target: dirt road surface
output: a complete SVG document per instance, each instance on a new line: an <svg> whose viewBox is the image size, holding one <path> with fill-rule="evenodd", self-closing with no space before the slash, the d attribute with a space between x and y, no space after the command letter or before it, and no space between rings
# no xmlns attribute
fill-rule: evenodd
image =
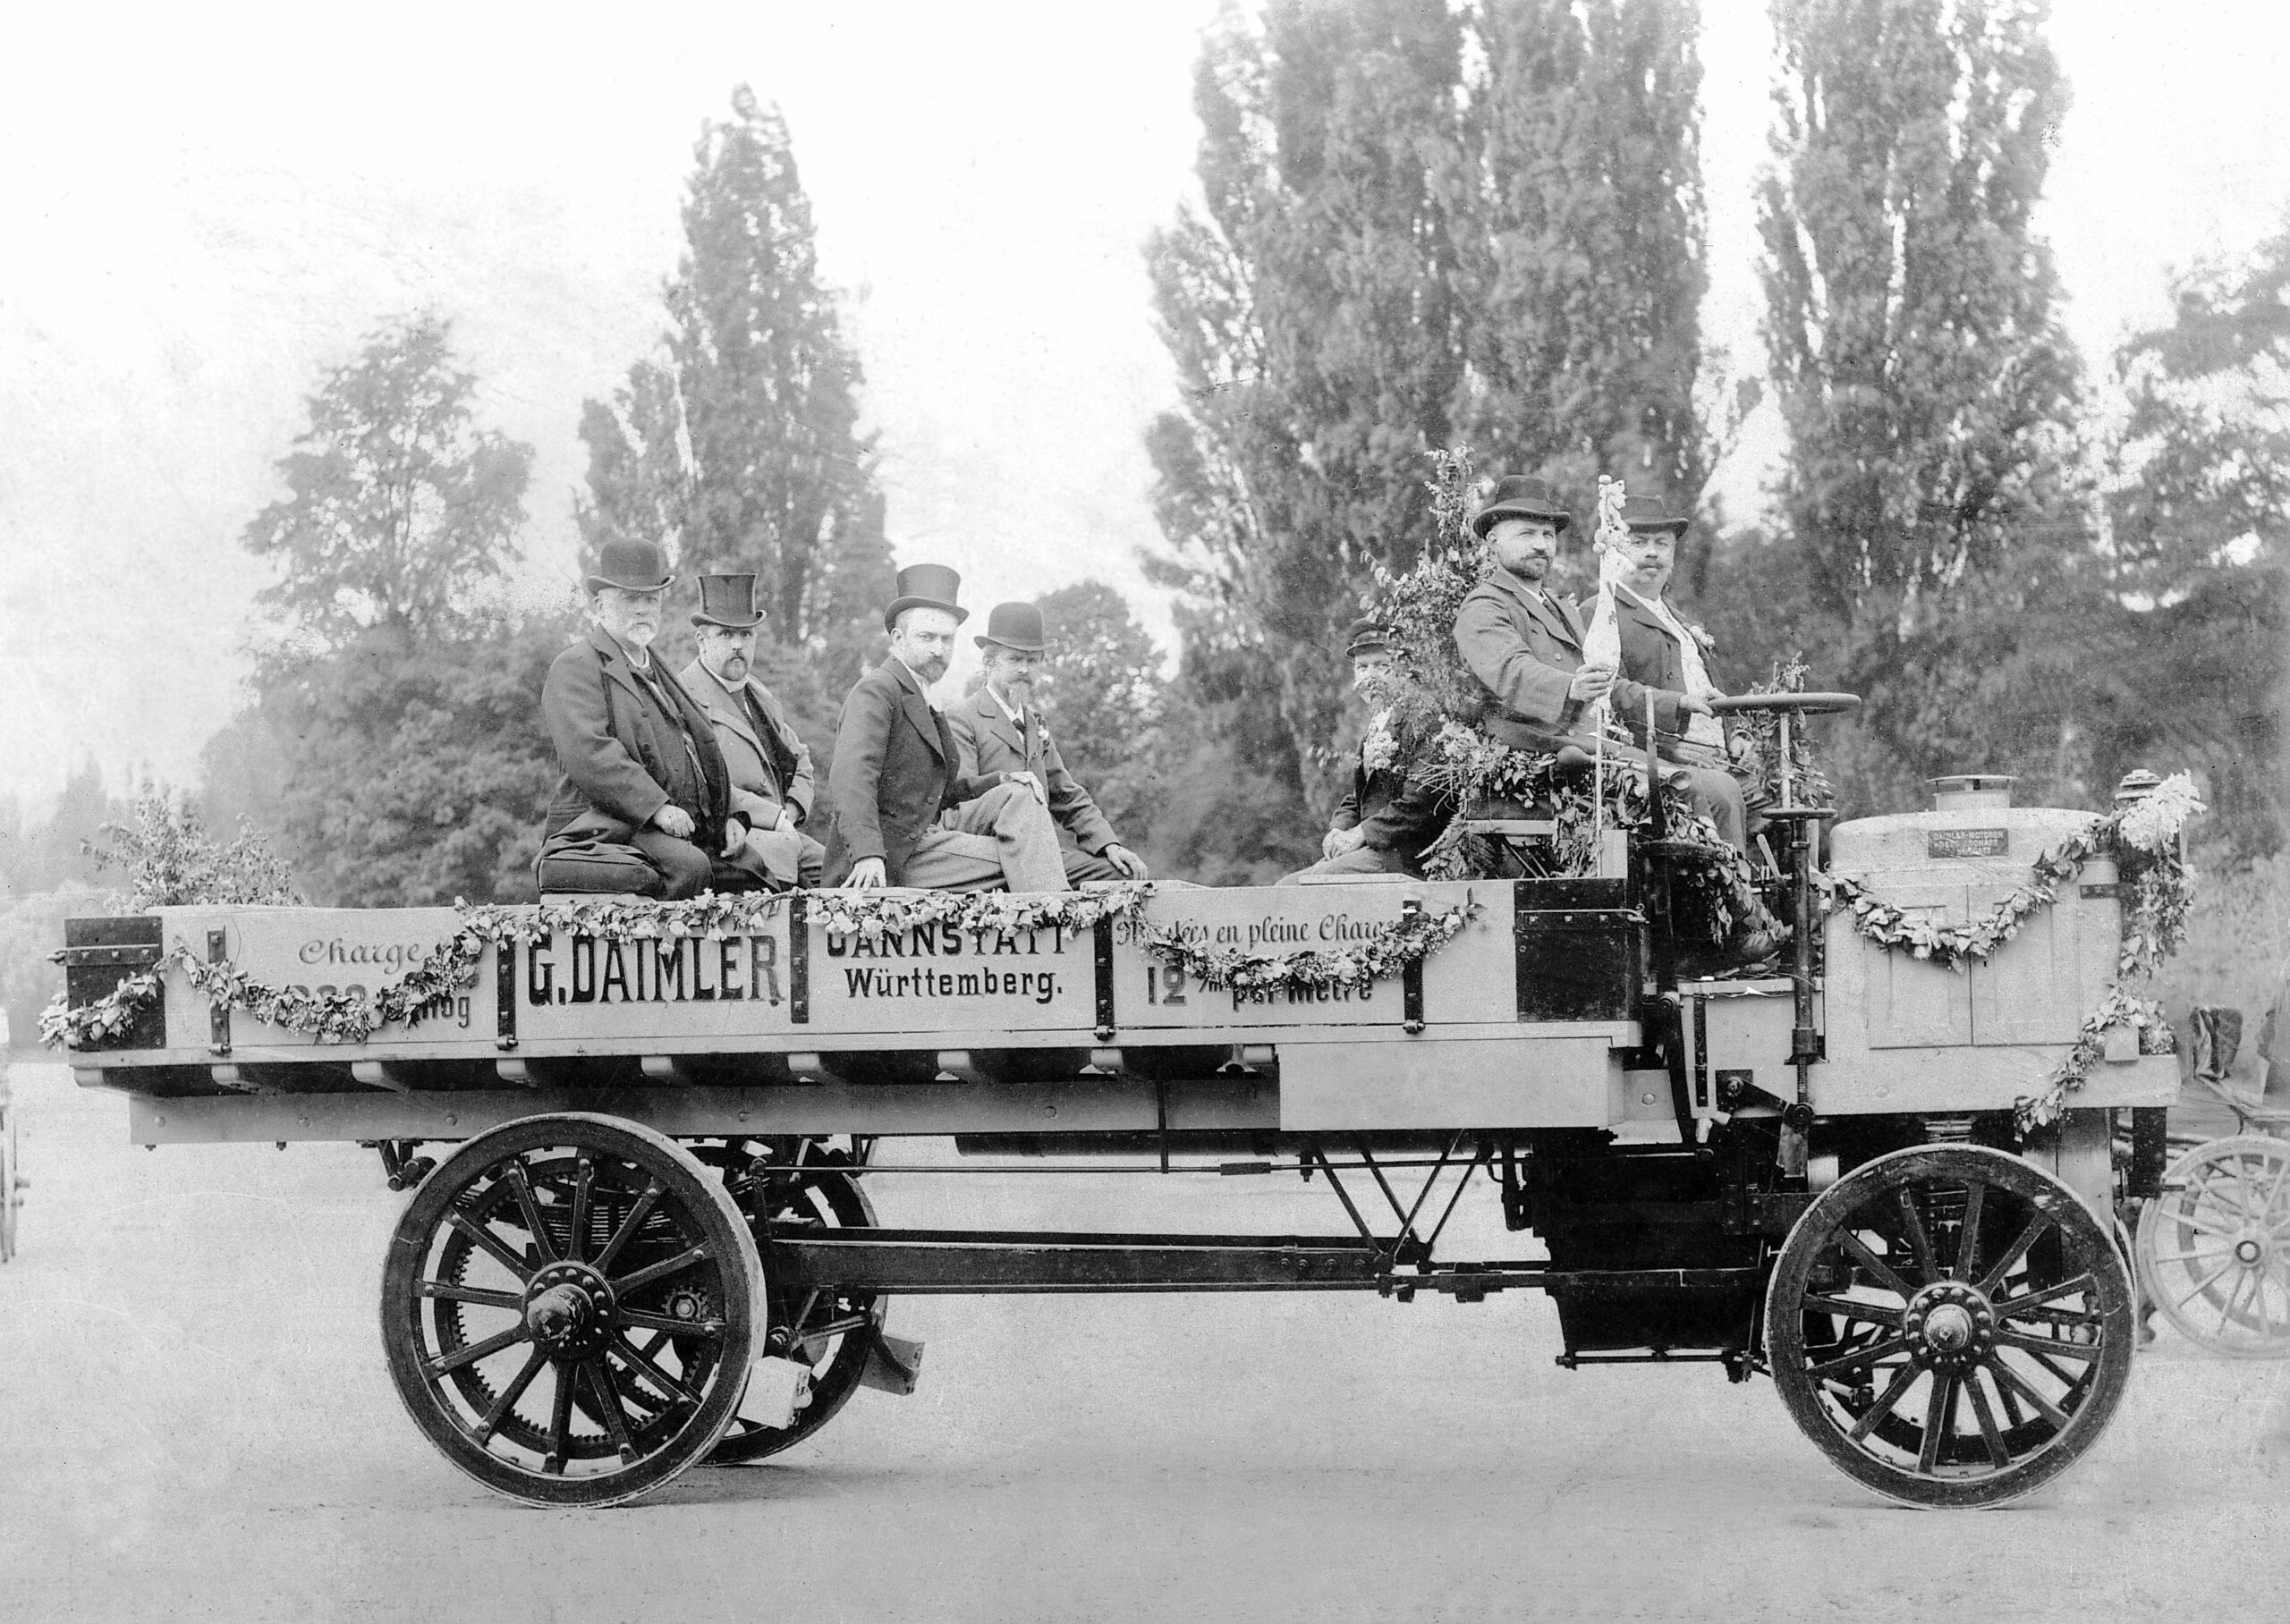
<svg viewBox="0 0 2290 1624"><path fill-rule="evenodd" d="M2181 1615L2215 1624L2290 1616L2290 1365L2227 1363L2166 1337L2142 1358L2114 1427L2067 1477L2011 1510L1943 1514L1890 1508L1838 1476L1791 1425L1768 1381L1730 1387L1711 1366L1560 1372L1555 1313L1539 1294L1404 1305L1340 1296L907 1300L893 1308L892 1329L929 1342L920 1391L906 1400L865 1391L818 1439L760 1468L695 1470L648 1502L604 1513L536 1512L497 1501L447 1468L405 1419L381 1366L375 1298L383 1243L399 1206L371 1154L346 1146L130 1147L119 1096L75 1089L63 1067L13 1067L30 1191L20 1256L0 1273L0 1620L2108 1620ZM1324 1193L1289 1178L1142 1182L994 1175L876 1180L886 1222L1321 1232L1344 1222ZM1480 1194L1486 1222L1461 1239L1521 1256Z"/></svg>

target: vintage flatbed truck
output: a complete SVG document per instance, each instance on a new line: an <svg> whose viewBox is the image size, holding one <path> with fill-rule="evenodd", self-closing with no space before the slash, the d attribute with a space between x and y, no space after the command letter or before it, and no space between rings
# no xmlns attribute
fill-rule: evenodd
<svg viewBox="0 0 2290 1624"><path fill-rule="evenodd" d="M1787 800L1779 882L1801 926L1787 973L1741 980L1699 975L1678 879L1695 857L1649 830L1606 833L1589 875L1463 883L1380 881L1234 890L1118 886L1059 898L827 892L690 905L563 901L498 910L182 908L69 925L69 1002L110 1012L79 1028L70 1059L81 1084L123 1090L135 1142L368 1141L411 1197L384 1261L380 1319L389 1370L413 1420L457 1468L530 1503L604 1505L641 1495L699 1461L756 1459L818 1430L861 1384L908 1385L915 1350L883 1328L895 1293L1269 1290L1487 1295L1538 1287L1556 1298L1566 1365L1693 1360L1773 1375L1793 1417L1833 1462L1880 1493L1926 1506L1996 1503L2044 1484L2088 1448L2118 1405L2131 1368L2136 1298L2113 1212L2158 1171L2176 1063L2114 1039L2052 1123L2023 1131L2014 1110L2040 1090L2115 975L2123 904L2100 858L1985 962L1951 968L1872 945L1841 909L1822 916L1811 833L1828 815ZM1134 1174L1235 1165L1302 1171L1328 1188L1344 1222L1319 1235L1065 1233L903 1229L878 1221L875 1202L906 1136L950 1136L964 1154L1089 1157ZM2094 819L1970 794L1932 811L1845 823L1830 832L1828 866L1923 919L1961 925L2024 880L2029 859ZM1439 1244L1468 1193L1539 1239L1543 1256L1449 1258ZM1789 720L1850 699L1802 694L1758 700ZM340 1011L377 1006L419 1017L343 1028Z"/></svg>

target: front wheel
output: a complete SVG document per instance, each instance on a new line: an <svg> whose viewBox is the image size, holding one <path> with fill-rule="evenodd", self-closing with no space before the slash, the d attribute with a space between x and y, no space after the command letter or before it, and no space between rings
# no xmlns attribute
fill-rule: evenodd
<svg viewBox="0 0 2290 1624"><path fill-rule="evenodd" d="M2202 1144L2184 1155L2164 1174L2161 1193L2145 1204L2139 1221L2137 1248L2141 1270L2150 1298L2169 1323L2190 1341L2211 1352L2241 1358L2290 1358L2290 1142L2260 1136L2240 1136Z"/></svg>
<svg viewBox="0 0 2290 1624"><path fill-rule="evenodd" d="M1783 1247L1768 1292L1766 1332L1772 1372L1794 1419L1841 1471L1889 1498L1925 1507L1997 1505L2029 1493L2067 1468L2103 1432L2126 1387L2136 1327L2132 1278L2111 1237L2071 1188L2017 1157L1984 1146L1946 1146L1901 1150L1863 1165L1829 1188L1804 1214Z"/></svg>
<svg viewBox="0 0 2290 1624"><path fill-rule="evenodd" d="M761 1339L764 1296L761 1265L744 1218L718 1176L667 1138L636 1123L580 1112L512 1121L467 1142L425 1180L392 1234L380 1302L385 1351L398 1393L419 1427L456 1467L497 1493L530 1504L592 1507L621 1503L664 1484L708 1453L733 1418Z"/></svg>

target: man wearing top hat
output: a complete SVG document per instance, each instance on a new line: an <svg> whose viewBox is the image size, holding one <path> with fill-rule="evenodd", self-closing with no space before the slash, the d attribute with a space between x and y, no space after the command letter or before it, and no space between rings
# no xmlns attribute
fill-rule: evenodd
<svg viewBox="0 0 2290 1624"><path fill-rule="evenodd" d="M884 613L892 643L888 658L853 685L844 705L827 796L833 819L826 848L825 883L859 888L895 885L932 889L984 890L1000 883L1017 892L1062 892L1067 886L1056 830L1039 785L1018 772L963 775L958 744L948 720L929 703L927 689L946 672L958 627L968 613L955 603L960 576L946 566L921 564L898 571L898 596Z"/></svg>
<svg viewBox="0 0 2290 1624"><path fill-rule="evenodd" d="M1408 737L1394 706L1396 658L1385 627L1365 617L1353 624L1345 640L1354 688L1373 714L1356 757L1352 788L1334 813L1319 861L1279 881L1286 884L1318 876L1380 874L1422 875L1421 854L1446 829L1455 811L1452 798L1426 782L1421 772L1424 741Z"/></svg>
<svg viewBox="0 0 2290 1624"><path fill-rule="evenodd" d="M1627 495L1620 515L1630 537L1622 552L1628 572L1616 584L1616 597L1622 675L1653 689L1678 691L1708 701L1726 698L1711 679L1707 662L1712 646L1705 632L1685 622L1667 601L1666 589L1675 570L1676 546L1690 526L1690 518L1674 502L1651 495ZM1737 736L1729 741L1724 724L1707 709L1684 713L1678 732L1665 732L1657 715L1656 749L1664 759L1729 774L1743 804L1745 834L1754 835L1763 825L1764 792L1757 774L1746 759L1746 740ZM1620 718L1641 746L1646 742L1643 715L1624 713Z"/></svg>
<svg viewBox="0 0 2290 1624"><path fill-rule="evenodd" d="M708 716L729 772L732 809L747 822L742 849L729 860L778 890L819 884L825 848L802 829L811 808L815 772L810 749L786 719L779 701L753 673L753 656L762 612L755 606L754 573L700 575L701 607L690 615L699 644L697 657L679 673L680 681Z"/></svg>
<svg viewBox="0 0 2290 1624"><path fill-rule="evenodd" d="M745 822L731 811L729 774L705 714L652 651L671 576L656 545L616 540L604 545L597 571L582 579L593 623L586 636L556 656L545 681L541 709L563 772L547 816L539 873L542 891L606 891L685 898L707 889L750 889L751 878L725 860L742 848Z"/></svg>
<svg viewBox="0 0 2290 1624"><path fill-rule="evenodd" d="M1043 617L1039 607L1028 602L1000 603L990 613L986 633L972 639L984 655L984 682L978 691L947 715L960 750L963 774L1022 773L1042 790L1047 808L1056 825L1065 875L1070 884L1149 877L1146 864L1119 841L1107 818L1068 770L1043 718L1032 703L1033 685L1047 656Z"/></svg>

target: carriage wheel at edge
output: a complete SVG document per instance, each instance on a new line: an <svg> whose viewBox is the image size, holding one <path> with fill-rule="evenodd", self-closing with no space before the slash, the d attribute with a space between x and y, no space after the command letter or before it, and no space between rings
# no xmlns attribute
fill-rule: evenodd
<svg viewBox="0 0 2290 1624"><path fill-rule="evenodd" d="M465 1142L426 1180L398 1222L387 1251L381 1298L383 1341L393 1380L413 1421L455 1467L492 1490L530 1505L615 1505L661 1486L705 1456L732 1421L762 1334L762 1267L744 1219L717 1175L666 1137L629 1121L565 1112L513 1121Z"/></svg>
<svg viewBox="0 0 2290 1624"><path fill-rule="evenodd" d="M1853 1171L1815 1200L1784 1244L1768 1289L1766 1328L1772 1373L1794 1419L1842 1472L1887 1497L1922 1507L1967 1507L1999 1504L2038 1488L2071 1465L2104 1431L2127 1383L2136 1329L2132 1278L2114 1239L2070 1188L2013 1155L1979 1146L1950 1146L1896 1151Z"/></svg>
<svg viewBox="0 0 2290 1624"><path fill-rule="evenodd" d="M2245 1358L2290 1358L2290 1142L2247 1134L2201 1144L2180 1157L2165 1173L2162 1192L2143 1205L2137 1232L2138 1264L2150 1299L2172 1326L2197 1345L2218 1355Z"/></svg>

